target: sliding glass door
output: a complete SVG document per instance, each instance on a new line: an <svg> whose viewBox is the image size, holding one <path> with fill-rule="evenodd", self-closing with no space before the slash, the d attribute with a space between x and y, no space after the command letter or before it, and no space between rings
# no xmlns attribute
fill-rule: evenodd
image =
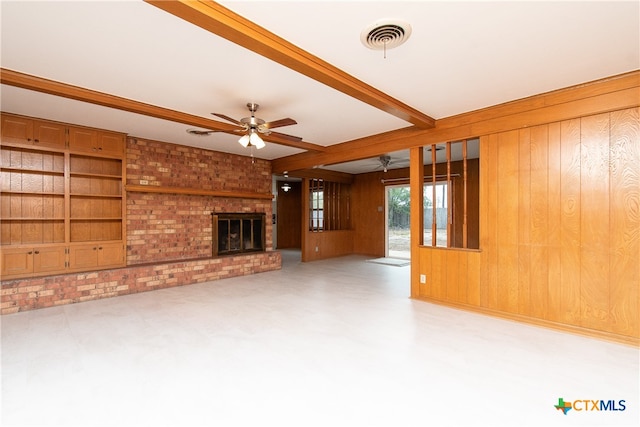
<svg viewBox="0 0 640 427"><path fill-rule="evenodd" d="M410 197L409 186L403 185L386 187L386 196L385 198L386 210L385 220L386 257L410 259Z"/></svg>

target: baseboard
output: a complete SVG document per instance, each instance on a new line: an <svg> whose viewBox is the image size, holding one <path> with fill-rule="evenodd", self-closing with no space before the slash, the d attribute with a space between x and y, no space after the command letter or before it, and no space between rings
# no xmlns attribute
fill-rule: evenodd
<svg viewBox="0 0 640 427"><path fill-rule="evenodd" d="M640 338L616 334L604 331L600 331L546 320L533 318L516 314L502 312L481 307L473 306L428 298L422 297L412 297L412 299L436 304L467 311L527 324L588 337L628 345L634 347L640 347Z"/></svg>

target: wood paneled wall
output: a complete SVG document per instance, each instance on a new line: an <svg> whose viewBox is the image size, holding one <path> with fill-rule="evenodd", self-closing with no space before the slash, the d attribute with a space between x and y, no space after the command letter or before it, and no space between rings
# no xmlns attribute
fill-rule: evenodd
<svg viewBox="0 0 640 427"><path fill-rule="evenodd" d="M384 213L386 187L382 180L392 180L399 179L398 184L404 184L409 185L409 168L389 170L386 174L382 171L356 175L353 182L351 203L354 228L354 253L381 257L385 255L385 211ZM468 247L477 248L479 243L479 199L479 163L477 159L469 159L468 164ZM463 189L463 181L461 177L454 179L454 205L455 227L452 232L455 246L462 247ZM463 171L463 161L456 161L451 163L451 173L462 175ZM446 175L447 168L446 163L439 163L436 170L438 175ZM431 176L431 165L426 165L424 169L424 176Z"/></svg>
<svg viewBox="0 0 640 427"><path fill-rule="evenodd" d="M285 181L278 181L277 186L278 189L276 219L277 229L277 240L276 249L294 248L301 249L302 220L302 183L298 181L286 181L290 185L291 189L286 192L281 188Z"/></svg>
<svg viewBox="0 0 640 427"><path fill-rule="evenodd" d="M481 175L480 252L436 249L419 247L419 273L427 275L427 283L419 286L418 297L460 305L535 323L545 324L637 344L640 337L640 124L640 112L637 107L511 131L491 134L481 138Z"/></svg>
<svg viewBox="0 0 640 427"><path fill-rule="evenodd" d="M301 257L304 262L337 257L353 253L354 230L344 230L318 231L309 231L310 220L309 216L310 202L309 197L302 196L302 228L301 232L302 236L302 244ZM311 180L308 178L303 178L302 185L302 195L308 194Z"/></svg>

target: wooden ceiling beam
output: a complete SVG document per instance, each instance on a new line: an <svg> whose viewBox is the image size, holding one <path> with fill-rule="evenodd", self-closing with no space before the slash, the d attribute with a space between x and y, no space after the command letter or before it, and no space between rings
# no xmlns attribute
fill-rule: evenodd
<svg viewBox="0 0 640 427"><path fill-rule="evenodd" d="M195 1L185 0L176 1L156 0L144 0L148 3L217 35L337 90L343 93L391 114L421 128L431 128L435 126L434 119L344 72L336 67L311 54L215 2L206 0Z"/></svg>
<svg viewBox="0 0 640 427"><path fill-rule="evenodd" d="M6 69L0 67L0 83L57 96L139 114L169 121L237 135L238 126L144 103L96 91ZM325 150L324 146L302 141L293 141L273 135L261 137L266 141L300 149L320 152Z"/></svg>
<svg viewBox="0 0 640 427"><path fill-rule="evenodd" d="M415 127L409 127L387 132L353 140L327 147L323 153L315 153L307 152L279 158L272 160L272 173L281 173L286 170L291 171L319 168L328 165L375 157L385 153L407 149L415 146L422 145L420 137L426 130Z"/></svg>
<svg viewBox="0 0 640 427"><path fill-rule="evenodd" d="M382 154L440 142L453 141L499 132L523 128L590 115L598 114L640 105L640 71L633 71L625 74L554 91L467 113L438 120L436 128L430 129L420 129L413 126L329 146L324 153L301 153L272 160L272 169L274 173L280 173L284 170L292 170L319 167L327 165L375 157Z"/></svg>
<svg viewBox="0 0 640 427"><path fill-rule="evenodd" d="M321 179L328 181L348 184L352 184L354 176L351 174L342 172L334 171L323 169L302 169L304 170L288 171L288 176L296 178Z"/></svg>

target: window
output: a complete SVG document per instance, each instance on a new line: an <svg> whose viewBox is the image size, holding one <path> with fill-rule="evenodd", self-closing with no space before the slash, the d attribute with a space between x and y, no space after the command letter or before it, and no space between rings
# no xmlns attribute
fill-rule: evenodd
<svg viewBox="0 0 640 427"><path fill-rule="evenodd" d="M425 163L430 163L425 166L425 183L423 189L424 245L443 247L470 248L479 249L479 138L440 144L432 144L425 147Z"/></svg>
<svg viewBox="0 0 640 427"><path fill-rule="evenodd" d="M350 185L342 183L327 181L320 179L311 179L309 182L309 227L310 231L320 231L341 230L350 228Z"/></svg>
<svg viewBox="0 0 640 427"><path fill-rule="evenodd" d="M310 228L315 231L322 230L324 227L324 191L321 189L315 189L311 191L310 210L311 215L310 220Z"/></svg>
<svg viewBox="0 0 640 427"><path fill-rule="evenodd" d="M435 246L448 247L447 227L449 206L449 198L448 194L449 190L449 186L448 182L444 181L436 184L426 183L423 187L423 204L424 226L424 242L428 245L433 244L433 220L436 224L436 233Z"/></svg>

